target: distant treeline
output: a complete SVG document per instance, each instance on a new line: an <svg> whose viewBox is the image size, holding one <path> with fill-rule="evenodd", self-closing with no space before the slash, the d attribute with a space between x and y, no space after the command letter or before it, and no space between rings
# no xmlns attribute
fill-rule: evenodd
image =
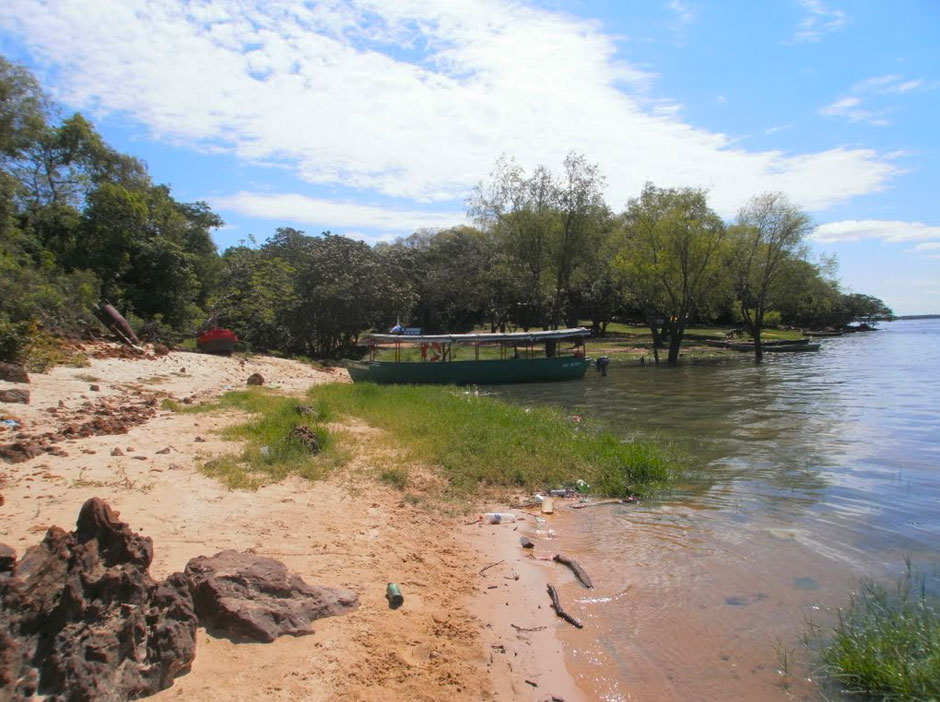
<svg viewBox="0 0 940 702"><path fill-rule="evenodd" d="M510 159L500 158L488 182L476 187L467 205L475 226L417 233L393 243L373 246L328 232L316 237L285 227L258 246L253 240L219 254L210 235L223 221L204 203L178 203L167 186L153 183L142 161L112 149L80 113L63 118L27 69L0 58L0 360L27 360L57 335L79 333L94 323L91 311L102 299L112 303L148 338L172 342L197 333L212 319L232 329L251 347L328 358L348 353L365 329L385 329L397 321L431 330L556 328L588 320L598 335L614 320L647 323L674 361L688 323L741 324L757 336L763 326L840 327L853 320L888 318L892 313L879 299L840 291L834 260L810 260L803 244L811 222L781 194L761 194L745 204L735 222L727 224L710 209L704 190L658 188L650 184L618 214L603 201L604 176L580 154L570 153L558 174L542 166L527 174Z"/></svg>

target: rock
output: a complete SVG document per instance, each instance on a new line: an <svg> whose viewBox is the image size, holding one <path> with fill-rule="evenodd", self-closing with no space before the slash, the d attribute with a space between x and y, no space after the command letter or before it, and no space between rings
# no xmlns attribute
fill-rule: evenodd
<svg viewBox="0 0 940 702"><path fill-rule="evenodd" d="M290 434L291 437L302 444L310 453L315 454L319 453L321 449L315 432L308 427L303 425L299 425L294 427Z"/></svg>
<svg viewBox="0 0 940 702"><path fill-rule="evenodd" d="M157 454L161 454L161 455L170 453L170 447L166 447L162 449L155 452Z"/></svg>
<svg viewBox="0 0 940 702"><path fill-rule="evenodd" d="M44 449L32 441L25 440L10 444L0 445L0 457L5 461L12 463L19 463L24 462L42 454Z"/></svg>
<svg viewBox="0 0 940 702"><path fill-rule="evenodd" d="M206 440L202 437L200 436L196 436L194 440L194 442L200 443L204 443Z"/></svg>
<svg viewBox="0 0 940 702"><path fill-rule="evenodd" d="M30 399L30 395L29 391L16 388L0 390L0 402L11 403L17 403L28 404Z"/></svg>
<svg viewBox="0 0 940 702"><path fill-rule="evenodd" d="M89 390L92 391L96 392L100 391L100 386L97 384L92 384L89 386Z"/></svg>
<svg viewBox="0 0 940 702"><path fill-rule="evenodd" d="M161 343L155 343L153 346L153 351L154 355L159 356L166 356L169 352L169 348L165 345Z"/></svg>
<svg viewBox="0 0 940 702"><path fill-rule="evenodd" d="M16 553L13 548L5 544L0 543L0 574L7 574L12 572L16 564Z"/></svg>
<svg viewBox="0 0 940 702"><path fill-rule="evenodd" d="M8 363L0 363L0 380L16 383L30 383L30 379L26 370L21 366Z"/></svg>
<svg viewBox="0 0 940 702"><path fill-rule="evenodd" d="M290 573L282 563L271 558L229 550L210 557L200 557L190 560L185 569L196 612L201 624L235 638L269 642L284 634L298 636L312 633L310 623L317 618L344 614L358 607L358 596L353 591L342 588L315 587L307 584L296 574Z"/></svg>
<svg viewBox="0 0 940 702"><path fill-rule="evenodd" d="M148 573L153 553L152 540L134 533L103 501L94 497L86 502L79 514L76 531L69 533L58 527L50 527L42 543L27 550L9 575L0 576L0 700L27 700L38 694L51 702L119 701L148 696L170 686L175 677L188 671L195 654L196 619L186 579L180 572L157 584Z"/></svg>
<svg viewBox="0 0 940 702"><path fill-rule="evenodd" d="M125 455L123 450L118 447L116 447L111 451L110 455L113 456L123 456Z"/></svg>
<svg viewBox="0 0 940 702"><path fill-rule="evenodd" d="M260 373L254 373L249 376L246 382L248 386L259 386L263 385L265 381L263 377Z"/></svg>

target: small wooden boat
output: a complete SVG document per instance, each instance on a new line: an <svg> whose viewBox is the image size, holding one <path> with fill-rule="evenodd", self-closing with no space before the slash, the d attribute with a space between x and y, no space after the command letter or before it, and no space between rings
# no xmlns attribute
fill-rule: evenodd
<svg viewBox="0 0 940 702"><path fill-rule="evenodd" d="M231 330L222 328L214 328L202 333L197 339L197 348L200 352L212 354L230 356L234 350L239 339Z"/></svg>
<svg viewBox="0 0 940 702"><path fill-rule="evenodd" d="M590 330L583 328L512 333L489 333L422 335L376 334L367 336L370 351L368 361L348 361L344 363L354 382L372 382L384 384L490 384L558 381L582 378L591 360L585 357L583 339L590 335ZM402 344L417 345L421 353L421 361L403 361L401 357ZM453 347L457 344L471 346L474 351L474 359L454 360ZM499 347L499 359L480 359L480 348L489 345ZM380 344L394 351L394 361L376 361L375 357ZM575 339L575 344L570 353L562 354L558 348L558 340ZM545 344L545 352L535 352L536 344ZM526 349L522 354L518 353L520 347Z"/></svg>
<svg viewBox="0 0 940 702"><path fill-rule="evenodd" d="M777 352L793 352L818 351L821 345L818 343L811 343L804 342L800 343L764 344L760 345L764 353ZM754 352L756 346L752 343L730 343L725 347L736 351L745 352Z"/></svg>
<svg viewBox="0 0 940 702"><path fill-rule="evenodd" d="M842 336L844 332L840 331L804 331L803 334L808 337L820 338L823 337L835 337Z"/></svg>

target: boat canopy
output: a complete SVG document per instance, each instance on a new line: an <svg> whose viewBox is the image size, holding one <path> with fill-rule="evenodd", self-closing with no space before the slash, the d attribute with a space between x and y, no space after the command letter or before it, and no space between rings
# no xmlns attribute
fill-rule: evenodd
<svg viewBox="0 0 940 702"><path fill-rule="evenodd" d="M381 334L370 334L365 337L375 342L442 343L450 344L503 343L529 344L561 339L591 336L590 330L582 327L545 331L498 333L441 334L435 335Z"/></svg>

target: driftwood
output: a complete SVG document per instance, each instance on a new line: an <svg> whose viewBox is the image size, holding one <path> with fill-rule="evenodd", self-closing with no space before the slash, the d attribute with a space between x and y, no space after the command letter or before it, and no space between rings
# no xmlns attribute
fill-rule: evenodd
<svg viewBox="0 0 940 702"><path fill-rule="evenodd" d="M498 565L504 562L505 561L501 560L494 563L487 565L478 572L482 575L485 571Z"/></svg>
<svg viewBox="0 0 940 702"><path fill-rule="evenodd" d="M593 589L592 583L589 577L581 566L575 561L561 554L555 554L552 560L562 564L570 568L582 585L587 588Z"/></svg>
<svg viewBox="0 0 940 702"><path fill-rule="evenodd" d="M139 340L127 320L110 304L105 303L95 309L95 314L102 323L125 343L136 350L143 351Z"/></svg>
<svg viewBox="0 0 940 702"><path fill-rule="evenodd" d="M583 624L562 609L556 589L551 584L547 585L547 590L552 602L552 606L555 610L557 615L577 628L583 628Z"/></svg>
<svg viewBox="0 0 940 702"><path fill-rule="evenodd" d="M595 502L591 502L575 504L570 506L571 509L583 509L583 508L615 504L628 504L636 502L636 498L629 498L627 499L614 499Z"/></svg>

